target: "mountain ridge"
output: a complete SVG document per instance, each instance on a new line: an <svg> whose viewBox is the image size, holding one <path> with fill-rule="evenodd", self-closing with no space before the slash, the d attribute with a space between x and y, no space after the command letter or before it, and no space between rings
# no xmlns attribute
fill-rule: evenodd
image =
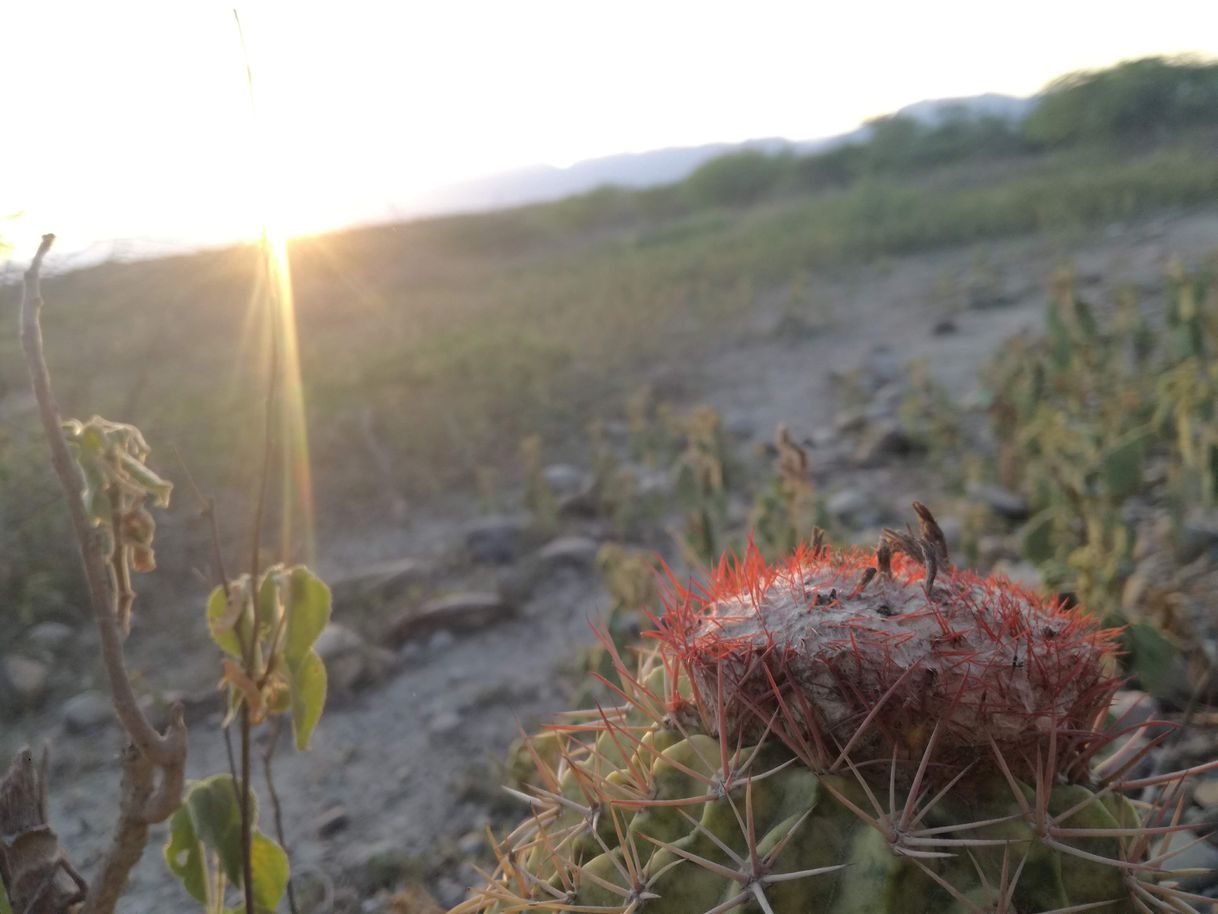
<svg viewBox="0 0 1218 914"><path fill-rule="evenodd" d="M755 138L739 142L720 142L610 155L578 161L567 167L541 165L529 166L446 185L415 199L401 216L411 218L491 210L547 202L609 186L638 189L679 182L708 161L723 155L743 151L808 155L868 139L872 123L892 117L904 117L935 128L955 118L975 119L994 118L1015 122L1024 119L1035 104L1035 99L990 93L973 96L923 100L871 120L850 131L828 137L799 140L776 137Z"/></svg>

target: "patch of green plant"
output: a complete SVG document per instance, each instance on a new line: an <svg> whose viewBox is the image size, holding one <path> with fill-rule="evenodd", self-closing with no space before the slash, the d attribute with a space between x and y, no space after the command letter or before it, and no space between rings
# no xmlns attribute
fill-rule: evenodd
<svg viewBox="0 0 1218 914"><path fill-rule="evenodd" d="M1166 681L1166 662L1176 654L1165 639L1160 620L1122 596L1136 563L1135 549L1146 504L1161 506L1178 534L1190 508L1218 505L1218 285L1209 271L1187 272L1177 264L1169 271L1166 309L1158 320L1141 310L1128 292L1111 308L1101 308L1079 295L1069 270L1055 276L1044 336L1011 344L987 369L992 425L998 445L997 480L1026 494L1033 514L1022 530L1023 549L1051 586L1074 593L1087 608L1115 624L1133 623L1126 636L1129 661L1148 687Z"/></svg>

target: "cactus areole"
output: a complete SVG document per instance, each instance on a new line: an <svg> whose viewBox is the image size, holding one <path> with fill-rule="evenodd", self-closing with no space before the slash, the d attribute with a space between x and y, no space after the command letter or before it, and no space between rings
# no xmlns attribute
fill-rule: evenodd
<svg viewBox="0 0 1218 914"><path fill-rule="evenodd" d="M950 567L943 535L927 509L919 504L920 533L888 531L874 554L857 550L834 554L818 544L802 547L783 563L770 567L752 550L740 563L720 565L704 593L675 587L660 635L668 651L686 667L716 726L725 725L733 738L756 738L769 728L808 760L830 765L842 753L857 763L906 759L916 765L932 732L939 727L932 773L951 777L997 750L1019 775L1029 777L1052 756L1058 773L1068 778L1086 778L1086 751L1120 681L1111 675L1114 632L1097 629L1090 619L1004 580L988 579Z"/></svg>
<svg viewBox="0 0 1218 914"><path fill-rule="evenodd" d="M1040 914L1188 911L1198 899L1174 884L1169 852L1152 845L1180 831L1181 784L1218 762L1185 771L1138 774L1166 725L1105 726L1104 717L1119 681L1112 675L1115 632L1001 578L985 578L952 568L944 536L928 510L915 502L919 530L885 531L877 550L832 552L817 539L774 566L751 549L740 561L720 563L703 586L670 586L666 612L634 667L602 636L616 675L603 681L618 703L572 714L524 744L536 770L510 790L531 806L531 815L494 845L498 867L452 914L540 911L624 914Z"/></svg>

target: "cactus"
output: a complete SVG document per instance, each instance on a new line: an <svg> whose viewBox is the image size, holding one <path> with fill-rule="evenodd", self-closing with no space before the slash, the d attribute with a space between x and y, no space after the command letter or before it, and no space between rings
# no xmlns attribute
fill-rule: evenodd
<svg viewBox="0 0 1218 914"><path fill-rule="evenodd" d="M948 912L1188 911L1192 897L1169 883L1151 841L1178 828L1179 787L1196 770L1136 778L1133 772L1157 740L1138 740L1147 728L1100 727L1119 680L1111 674L1115 633L1000 578L982 578L951 566L943 536L929 511L915 502L920 530L886 531L874 554L807 544L773 566L752 549L739 561L722 561L702 588L670 587L653 646L630 671L608 638L602 640L616 662L618 706L565 717L531 753L537 771L515 794L531 806L531 816L495 845L497 869L453 914L563 911L611 914L805 914L809 912Z"/></svg>

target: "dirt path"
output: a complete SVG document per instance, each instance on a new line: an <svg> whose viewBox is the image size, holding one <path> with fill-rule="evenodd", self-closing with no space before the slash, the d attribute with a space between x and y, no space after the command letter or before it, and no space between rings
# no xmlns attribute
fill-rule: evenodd
<svg viewBox="0 0 1218 914"><path fill-rule="evenodd" d="M349 907L355 884L365 893L383 869L389 882L411 876L411 859L438 861L450 847L454 854L473 851L497 795L489 760L500 759L517 730L516 717L529 725L563 708L568 695L555 685L556 670L590 639L587 621L601 611L606 599L593 572L558 571L539 580L517 618L463 635L440 633L401 654L394 676L326 713L309 755L281 754L277 770L278 791L286 798L286 824L298 872L324 872L340 891L339 910L384 910L382 901ZM1038 326L1044 311L1044 280L1067 253L1076 265L1085 292L1101 294L1124 285L1153 288L1170 253L1193 262L1218 249L1218 213L1165 218L1083 238L1075 246L1024 239L889 261L810 281L807 301L792 303L784 291L762 296L748 337L710 356L693 372L688 403L709 402L757 441L767 440L777 423L787 422L800 438L830 429L839 404L836 376L864 365L899 373L908 358L925 358L934 376L962 397L975 388L978 367L1012 334ZM95 735L56 737L51 819L82 871L91 871L107 836L95 829L110 821L117 781L118 732L112 726ZM159 852L165 837L160 828L138 868L124 910L135 912L187 910L185 896L168 878ZM409 530L376 540L379 560L391 540L400 555L434 551L435 543L456 543L463 517L417 520ZM225 749L211 719L192 729L189 774L196 776L226 770ZM793 308L798 319L829 310L830 324L793 337L775 329L789 325ZM443 903L455 902L462 887L457 879L420 874ZM347 544L325 557L322 570L337 570L364 549ZM23 725L32 736L56 730L58 711ZM892 470L867 470L872 483ZM955 330L931 329L950 317ZM859 484L848 475L833 485ZM888 480L899 492L904 482Z"/></svg>

